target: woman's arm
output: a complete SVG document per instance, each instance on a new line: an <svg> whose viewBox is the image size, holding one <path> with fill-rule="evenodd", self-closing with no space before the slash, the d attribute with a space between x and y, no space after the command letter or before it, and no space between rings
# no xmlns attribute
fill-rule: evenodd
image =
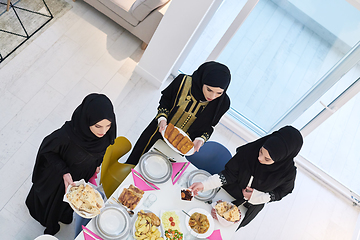
<svg viewBox="0 0 360 240"><path fill-rule="evenodd" d="M160 117L164 117L166 120L176 100L176 97L180 89L181 84L183 79L185 75L184 74L180 74L162 91L162 95L160 99L158 109L158 113L155 119L159 119Z"/></svg>

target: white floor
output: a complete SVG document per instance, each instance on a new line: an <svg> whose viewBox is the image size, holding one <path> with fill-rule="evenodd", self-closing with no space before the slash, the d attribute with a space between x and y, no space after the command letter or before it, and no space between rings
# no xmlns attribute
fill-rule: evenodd
<svg viewBox="0 0 360 240"><path fill-rule="evenodd" d="M70 118L72 111L89 92L99 92L107 94L113 101L117 115L118 135L127 136L133 144L144 128L154 116L160 95L160 89L156 89L133 71L143 52L140 48L141 41L130 34L82 1L70 2L74 7L62 17L58 19L43 33L11 60L0 65L0 193L0 239L5 240L11 239L30 240L42 234L44 229L41 225L30 217L24 202L31 185L31 174L38 147L43 138ZM268 204L255 220L235 234L233 239L277 239L351 240L360 211L358 207L353 207L351 203L324 187L299 169L294 192L279 202ZM234 153L236 147L244 143L241 137L237 136L222 125L218 125L211 139L223 143ZM61 239L73 239L74 230L72 225L61 225L61 231L55 236Z"/></svg>

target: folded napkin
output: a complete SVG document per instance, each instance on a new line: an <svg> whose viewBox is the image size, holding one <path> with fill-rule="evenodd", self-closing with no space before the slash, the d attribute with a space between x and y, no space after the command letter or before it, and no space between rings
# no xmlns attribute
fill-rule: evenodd
<svg viewBox="0 0 360 240"><path fill-rule="evenodd" d="M89 179L89 183L93 184L93 185L97 186L96 180L97 176L97 173L96 173Z"/></svg>
<svg viewBox="0 0 360 240"><path fill-rule="evenodd" d="M90 230L84 226L82 224L82 227L84 235L85 240L104 240L101 238ZM91 234L86 233L88 232Z"/></svg>
<svg viewBox="0 0 360 240"><path fill-rule="evenodd" d="M132 174L135 186L136 186L140 189L144 191L157 190L161 189L157 187L157 186L143 178L141 174L135 170L133 168L132 170Z"/></svg>
<svg viewBox="0 0 360 240"><path fill-rule="evenodd" d="M181 176L185 171L188 166L190 165L190 162L173 162L172 164L172 168L173 170L171 178L173 183L173 185L178 181ZM181 171L176 177L175 179L175 176L179 171Z"/></svg>
<svg viewBox="0 0 360 240"><path fill-rule="evenodd" d="M207 239L212 240L222 240L221 233L220 234L220 229L218 229L214 231Z"/></svg>

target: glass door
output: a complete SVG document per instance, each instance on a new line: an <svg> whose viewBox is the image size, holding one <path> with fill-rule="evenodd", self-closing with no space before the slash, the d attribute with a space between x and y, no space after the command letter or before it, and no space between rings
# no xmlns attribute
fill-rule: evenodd
<svg viewBox="0 0 360 240"><path fill-rule="evenodd" d="M185 61L180 71L191 74L204 60L215 60L225 64L231 69L232 79L228 92L231 99L231 116L260 136L270 133L284 125L291 124L302 130L305 137L305 143L301 154L304 158L348 188L360 193L360 190L351 184L356 173L360 173L355 147L359 145L356 138L359 120L353 115L358 113L356 100L348 100L359 91L357 81L360 67L356 64L360 59L359 51L360 29L360 10L349 2L341 0L331 0L331 2L323 0L291 0L287 1L273 0L249 0L238 5L238 15L232 15L233 23L225 25L225 29L217 29L223 34L220 39L216 35L216 31L204 31L202 38L203 44L194 47L192 52ZM237 0L225 0L217 14L226 14L225 6ZM210 43L212 38L211 52L207 48L206 41ZM344 152L350 152L348 154L349 160L345 160ZM215 22L215 17L206 29L211 29L211 25ZM344 144L342 148L336 149L340 142ZM328 160L330 155L334 156L334 160ZM347 95L347 100L338 102ZM219 22L223 18L217 16ZM349 148L350 142L354 149Z"/></svg>

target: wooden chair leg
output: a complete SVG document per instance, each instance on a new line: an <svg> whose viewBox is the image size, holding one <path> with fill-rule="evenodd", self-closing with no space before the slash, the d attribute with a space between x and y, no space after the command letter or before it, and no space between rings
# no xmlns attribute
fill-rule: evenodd
<svg viewBox="0 0 360 240"><path fill-rule="evenodd" d="M147 48L148 44L144 42L143 42L141 46L141 49L144 50Z"/></svg>
<svg viewBox="0 0 360 240"><path fill-rule="evenodd" d="M7 11L9 11L10 5L10 0L7 0Z"/></svg>

